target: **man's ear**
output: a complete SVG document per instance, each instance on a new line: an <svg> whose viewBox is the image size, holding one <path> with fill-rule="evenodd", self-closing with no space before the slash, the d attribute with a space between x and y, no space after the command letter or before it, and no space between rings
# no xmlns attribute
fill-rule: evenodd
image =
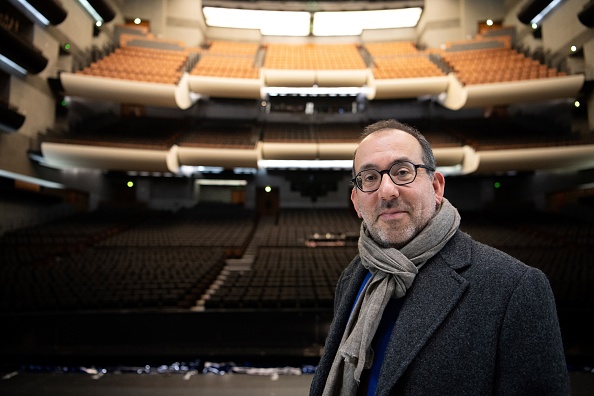
<svg viewBox="0 0 594 396"><path fill-rule="evenodd" d="M443 200L444 193L445 189L445 179L442 173L436 171L434 174L433 180L432 184L435 192L436 200L436 205L440 205Z"/></svg>
<svg viewBox="0 0 594 396"><path fill-rule="evenodd" d="M351 200L359 218L362 218L357 201L356 196L356 187L353 187L351 191Z"/></svg>

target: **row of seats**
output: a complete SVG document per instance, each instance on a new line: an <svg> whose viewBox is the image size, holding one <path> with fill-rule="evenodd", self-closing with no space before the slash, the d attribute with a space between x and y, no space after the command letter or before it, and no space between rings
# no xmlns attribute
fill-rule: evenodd
<svg viewBox="0 0 594 396"><path fill-rule="evenodd" d="M234 42L228 41L214 40L208 45L207 52L211 54L242 56L255 56L258 51L260 47L260 43L250 42Z"/></svg>
<svg viewBox="0 0 594 396"><path fill-rule="evenodd" d="M249 271L231 271L225 278L221 286L205 302L205 309L291 309L314 308L331 308L333 303L334 291L340 273L356 254L357 247L338 247L314 249L301 246L302 247L261 247Z"/></svg>
<svg viewBox="0 0 594 396"><path fill-rule="evenodd" d="M243 124L231 127L224 124L192 125L172 119L148 117L118 119L102 127L87 124L76 127L70 132L49 132L42 136L43 141L104 146L111 146L150 149L168 149L175 145L191 147L237 148L253 150L258 141L286 143L357 143L364 126L359 123L302 124L298 123L270 123L247 125ZM465 121L450 120L447 124L430 126L422 129L429 142L435 147L460 147L467 144L478 150L493 150L535 147L551 147L594 143L591 137L572 133L552 124L536 127L519 126L504 118L497 119L493 118L476 118Z"/></svg>
<svg viewBox="0 0 594 396"><path fill-rule="evenodd" d="M409 41L403 41L399 42L388 42L366 43L364 47L371 56L375 59L386 57L391 57L403 55L410 55L419 54L420 51L413 42Z"/></svg>
<svg viewBox="0 0 594 396"><path fill-rule="evenodd" d="M413 78L421 78L443 76L447 74L442 70L426 56L412 56L410 57L401 57L379 58L375 59L372 69L373 74L376 79Z"/></svg>
<svg viewBox="0 0 594 396"><path fill-rule="evenodd" d="M211 55L210 54L201 56L199 60L190 72L190 75L219 77L238 78L244 78L255 79L259 78L260 72L258 68L254 66L254 57L251 57L223 55Z"/></svg>
<svg viewBox="0 0 594 396"><path fill-rule="evenodd" d="M542 120L528 124L511 123L507 118L507 114L504 110L501 114L486 118L470 118L466 120L451 120L447 125L443 125L440 136L444 137L449 136L456 138L459 144L468 145L479 151L515 149L545 147L562 147L571 145L594 144L593 136L576 133L570 130L562 119L557 122L549 120ZM425 134L432 145L437 143L430 134ZM443 143L439 143L438 147L443 147Z"/></svg>
<svg viewBox="0 0 594 396"><path fill-rule="evenodd" d="M169 219L155 219L145 222L102 241L97 245L102 246L176 246L185 247L189 246L196 247L216 246L233 248L242 246L247 243L253 227L253 219L246 218L240 219L207 219L201 220L197 219L189 220L174 217Z"/></svg>
<svg viewBox="0 0 594 396"><path fill-rule="evenodd" d="M58 132L49 132L41 138L45 141L65 142L75 144L109 145L114 144L125 147L165 149L175 144L181 146L216 147L223 148L228 147L252 149L258 141L277 142L354 142L358 140L363 127L358 123L320 124L268 123L261 125L199 125L181 124L172 120L147 117L143 118L124 119L102 127L97 130L97 126L87 124L75 127L70 133ZM440 141L453 140L449 138L440 138Z"/></svg>
<svg viewBox="0 0 594 396"><path fill-rule="evenodd" d="M183 69L189 54L183 51L166 50L129 46L118 48L112 53L97 61L92 63L87 67L80 71L81 74L137 81L173 84L177 84L182 75Z"/></svg>
<svg viewBox="0 0 594 396"><path fill-rule="evenodd" d="M505 219L497 215L479 216L462 213L461 229L470 234L473 238L503 251L531 266L541 269L547 276L560 309L590 309L594 301L594 294L591 289L591 285L594 280L594 225L586 219L579 221L574 218L548 213L544 216L528 211L524 213L509 213Z"/></svg>
<svg viewBox="0 0 594 396"><path fill-rule="evenodd" d="M228 148L238 148L253 149L259 139L259 134L249 126L238 126L232 127L202 127L197 130L188 132L182 134L177 142L179 146L209 147Z"/></svg>
<svg viewBox="0 0 594 396"><path fill-rule="evenodd" d="M462 83L467 85L536 79L554 77L564 76L565 74L538 62L523 55L512 49L506 48L500 49L476 50L471 51L449 52L442 52L442 57L453 69L457 77Z"/></svg>
<svg viewBox="0 0 594 396"><path fill-rule="evenodd" d="M4 263L2 269L3 278L11 281L4 282L0 291L0 311L49 311L111 309L121 309L190 308L216 277L223 267L224 252L221 248L155 247L151 246L111 248L99 246L63 256L56 256L52 262L17 265L13 263Z"/></svg>
<svg viewBox="0 0 594 396"><path fill-rule="evenodd" d="M249 270L228 270L219 278L216 290L209 294L204 303L205 310L259 310L282 309L286 310L315 309L332 309L335 286L341 272L357 253L356 243L320 248L309 248L307 242L310 238L328 234L337 235L358 235L360 223L355 213L347 209L328 209L308 210L287 208L280 211L274 219L265 218L260 222L253 239L255 252Z"/></svg>
<svg viewBox="0 0 594 396"><path fill-rule="evenodd" d="M266 56L263 65L264 68L277 69L299 70L303 69L308 70L347 70L366 69L367 66L360 54L357 45L353 44L287 44L271 43L264 46L266 52Z"/></svg>
<svg viewBox="0 0 594 396"><path fill-rule="evenodd" d="M103 113L98 116L90 118L81 123L72 125L69 131L49 131L41 137L44 141L74 144L105 146L115 146L120 147L165 150L178 143L186 131L190 131L191 127L186 121L172 118L148 117L131 117L111 118Z"/></svg>

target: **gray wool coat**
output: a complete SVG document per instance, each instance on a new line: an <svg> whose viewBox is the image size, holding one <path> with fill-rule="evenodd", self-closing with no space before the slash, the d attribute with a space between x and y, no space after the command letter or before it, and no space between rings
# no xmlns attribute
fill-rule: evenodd
<svg viewBox="0 0 594 396"><path fill-rule="evenodd" d="M570 395L569 379L554 299L548 280L540 270L528 266L500 251L473 240L465 233L458 231L443 249L423 266L407 293L388 346L378 382L377 395L478 395ZM334 315L322 356L311 385L310 395L321 395L352 307L367 270L360 263L360 258L356 257L341 275L336 288Z"/></svg>

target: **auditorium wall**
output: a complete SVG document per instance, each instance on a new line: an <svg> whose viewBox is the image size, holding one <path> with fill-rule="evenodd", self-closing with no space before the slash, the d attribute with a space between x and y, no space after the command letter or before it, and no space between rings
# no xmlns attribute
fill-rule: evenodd
<svg viewBox="0 0 594 396"><path fill-rule="evenodd" d="M189 0L173 0L169 1L157 0L128 0L123 4L122 11L127 18L133 18L138 17L150 22L150 30L156 37L164 39L183 41L188 47L199 46L204 43L206 26L205 26L201 11L201 1Z"/></svg>

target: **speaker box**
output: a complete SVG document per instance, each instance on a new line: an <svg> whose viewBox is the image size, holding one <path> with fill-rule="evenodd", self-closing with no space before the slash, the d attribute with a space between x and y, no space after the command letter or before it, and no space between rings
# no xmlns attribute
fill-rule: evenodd
<svg viewBox="0 0 594 396"><path fill-rule="evenodd" d="M13 33L7 30L0 24L0 53L29 72L29 73L36 74L44 70L48 63L48 59L44 57L39 50L30 43Z"/></svg>
<svg viewBox="0 0 594 396"><path fill-rule="evenodd" d="M54 0L27 0L27 2L47 19L53 25L57 25L64 21L67 15L67 11L58 3Z"/></svg>
<svg viewBox="0 0 594 396"><path fill-rule="evenodd" d="M0 102L0 131L5 132L16 132L23 124L25 120L25 116L19 113L14 109L6 104Z"/></svg>
<svg viewBox="0 0 594 396"><path fill-rule="evenodd" d="M104 22L109 22L115 18L115 12L108 3L103 0L88 0L88 2L102 18L103 18Z"/></svg>
<svg viewBox="0 0 594 396"><path fill-rule="evenodd" d="M517 16L520 21L525 24L530 24L533 19L551 3L551 0L532 0L523 7L519 12Z"/></svg>
<svg viewBox="0 0 594 396"><path fill-rule="evenodd" d="M594 27L594 1L589 1L578 14L578 18L581 23L585 26L589 28L590 28Z"/></svg>

